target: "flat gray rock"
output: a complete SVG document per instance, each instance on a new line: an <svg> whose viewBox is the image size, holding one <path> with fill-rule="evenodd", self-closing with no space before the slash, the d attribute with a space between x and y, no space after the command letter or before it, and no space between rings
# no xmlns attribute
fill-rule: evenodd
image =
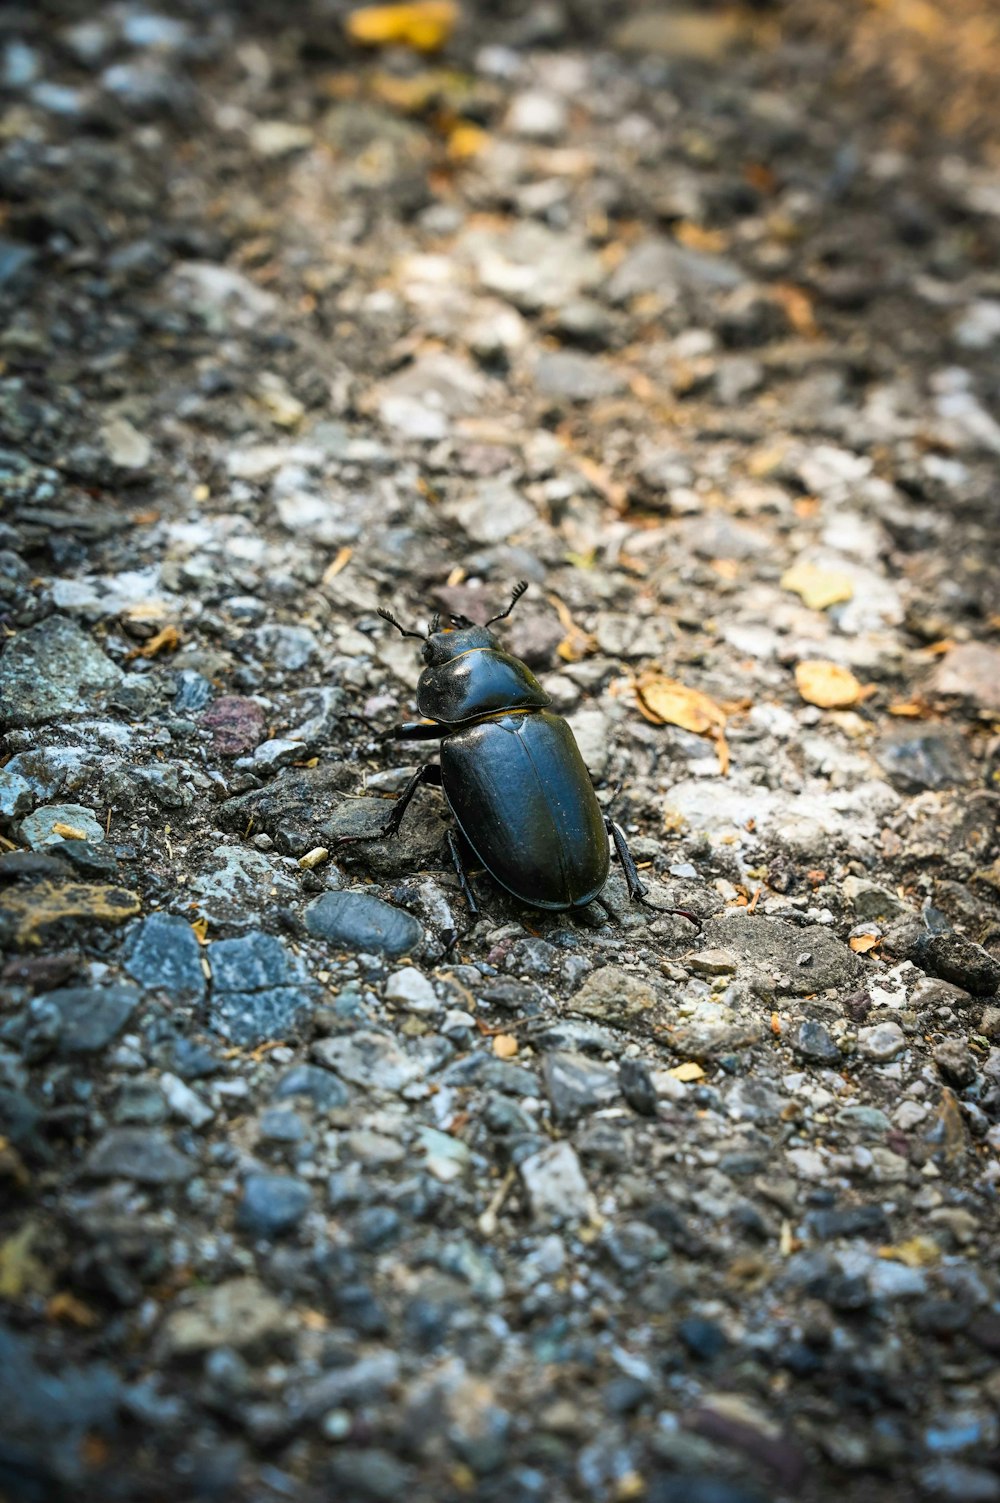
<svg viewBox="0 0 1000 1503"><path fill-rule="evenodd" d="M86 633L73 622L61 616L52 616L11 638L0 660L0 730L42 724L60 717L79 715L88 709L93 692L116 687L123 679L123 673Z"/></svg>

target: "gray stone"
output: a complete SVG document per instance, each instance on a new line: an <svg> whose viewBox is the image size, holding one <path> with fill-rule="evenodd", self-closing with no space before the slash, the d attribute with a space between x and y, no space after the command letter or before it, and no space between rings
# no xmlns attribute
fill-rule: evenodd
<svg viewBox="0 0 1000 1503"><path fill-rule="evenodd" d="M318 999L318 989L310 983L301 961L290 953L278 938L258 930L243 937L215 942L207 948L212 976L212 991L209 1008L212 1025L221 1033L238 1045L246 1046L294 1033L315 1006Z"/></svg>
<svg viewBox="0 0 1000 1503"><path fill-rule="evenodd" d="M588 1215L589 1190L574 1149L568 1141L561 1140L522 1160L519 1169L534 1220L543 1224L580 1221Z"/></svg>
<svg viewBox="0 0 1000 1503"><path fill-rule="evenodd" d="M560 350L541 355L535 364L534 379L539 392L546 397L574 402L592 402L618 395L625 390L625 381L620 372L591 355L569 350Z"/></svg>
<svg viewBox="0 0 1000 1503"><path fill-rule="evenodd" d="M952 931L946 934L920 937L909 957L926 972L980 997L994 996L1000 988L1000 961L981 946L957 932Z"/></svg>
<svg viewBox="0 0 1000 1503"><path fill-rule="evenodd" d="M839 1048L823 1025L814 1021L808 1020L801 1023L795 1042L795 1051L804 1058L818 1063L834 1065L840 1062L842 1057Z"/></svg>
<svg viewBox="0 0 1000 1503"><path fill-rule="evenodd" d="M957 1089L962 1089L972 1084L976 1077L976 1062L967 1044L961 1039L946 1039L932 1050L934 1062L945 1081Z"/></svg>
<svg viewBox="0 0 1000 1503"><path fill-rule="evenodd" d="M191 1159L178 1152L168 1137L161 1133L136 1127L119 1127L111 1130L92 1149L85 1162L84 1171L89 1177L102 1179L121 1178L151 1185L162 1185L181 1182L191 1178L194 1166Z"/></svg>
<svg viewBox="0 0 1000 1503"><path fill-rule="evenodd" d="M655 1116L658 1110L659 1100L649 1064L644 1060L632 1058L623 1058L619 1066L619 1085L623 1096L633 1110L643 1116Z"/></svg>
<svg viewBox="0 0 1000 1503"><path fill-rule="evenodd" d="M53 616L20 633L9 642L0 660L0 730L42 724L58 718L82 713L89 705L93 691L111 689L121 683L125 675L75 623L59 616Z"/></svg>
<svg viewBox="0 0 1000 1503"><path fill-rule="evenodd" d="M216 847L203 870L196 874L190 884L191 891L201 899L199 906L206 916L244 917L248 909L259 909L267 903L290 898L299 892L294 878L279 862L250 847L234 845Z"/></svg>
<svg viewBox="0 0 1000 1503"><path fill-rule="evenodd" d="M29 1012L28 1035L30 1040L33 1019L45 1020L46 1031L52 1026L54 1013L54 1041L59 1054L94 1053L106 1047L122 1030L138 1004L141 994L137 988L127 985L108 987L74 987L51 992L34 999Z"/></svg>
<svg viewBox="0 0 1000 1503"><path fill-rule="evenodd" d="M667 239L650 238L640 242L631 249L612 273L607 283L607 295L612 302L621 303L648 293L656 294L667 304L673 303L684 289L732 289L742 281L742 272L735 263L723 257L689 250Z"/></svg>
<svg viewBox="0 0 1000 1503"><path fill-rule="evenodd" d="M614 965L599 968L587 978L572 999L572 1010L607 1023L628 1022L644 1015L656 1003L656 995L648 980Z"/></svg>
<svg viewBox="0 0 1000 1503"><path fill-rule="evenodd" d="M257 1238L272 1239L281 1237L293 1231L305 1214L311 1199L311 1190L306 1182L288 1175L264 1173L254 1173L247 1176L237 1212L236 1223L239 1229Z"/></svg>
<svg viewBox="0 0 1000 1503"><path fill-rule="evenodd" d="M171 1113L175 1116L190 1123L194 1128L199 1129L213 1120L215 1114L212 1108L189 1086L177 1076L169 1072L165 1072L160 1076L159 1085Z"/></svg>
<svg viewBox="0 0 1000 1503"><path fill-rule="evenodd" d="M342 1406L353 1407L378 1400L399 1381L401 1366L399 1355L393 1351L382 1350L369 1353L351 1364L339 1367L310 1380L304 1386L288 1395L291 1410L302 1419L317 1419L331 1409Z"/></svg>
<svg viewBox="0 0 1000 1503"><path fill-rule="evenodd" d="M291 1314L257 1278L245 1277L229 1280L210 1289L199 1291L192 1299L171 1311L163 1325L160 1340L164 1353L169 1356L188 1356L224 1346L243 1351L258 1349L265 1355L272 1355L275 1343L294 1330L295 1323Z"/></svg>
<svg viewBox="0 0 1000 1503"><path fill-rule="evenodd" d="M118 1424L122 1395L122 1382L109 1365L100 1361L79 1367L63 1359L55 1370L37 1365L26 1338L0 1327L0 1411L3 1415L5 1472L14 1485L12 1495L28 1500L50 1499L65 1494L67 1484L73 1492L88 1494L93 1480L86 1450L88 1435L112 1436Z"/></svg>
<svg viewBox="0 0 1000 1503"><path fill-rule="evenodd" d="M158 912L152 914L133 930L126 944L122 962L126 971L145 988L161 990L172 996L199 998L205 993L206 979L202 968L201 949L189 922L181 916Z"/></svg>
<svg viewBox="0 0 1000 1503"><path fill-rule="evenodd" d="M347 949L396 956L411 952L419 945L423 934L422 926L410 914L366 893L344 891L324 893L307 907L305 919L306 928L311 935Z"/></svg>
<svg viewBox="0 0 1000 1503"><path fill-rule="evenodd" d="M350 1083L370 1089L398 1092L423 1077L425 1067L420 1060L405 1052L391 1038L372 1032L361 1031L351 1034L339 1035L319 1041L313 1047L311 1056Z"/></svg>
<svg viewBox="0 0 1000 1503"><path fill-rule="evenodd" d="M906 1047L906 1038L899 1024L890 1021L860 1029L859 1034L859 1046L862 1053L869 1058L881 1062L891 1060Z"/></svg>
<svg viewBox="0 0 1000 1503"><path fill-rule="evenodd" d="M612 1103L618 1099L619 1089L617 1074L613 1069L589 1059L585 1055L567 1051L555 1051L545 1055L542 1062L542 1075L553 1118L558 1123L571 1122L581 1115Z"/></svg>
<svg viewBox="0 0 1000 1503"><path fill-rule="evenodd" d="M725 949L706 949L685 958L686 968L696 974L708 976L720 976L734 973L738 967L738 957L730 951Z"/></svg>
<svg viewBox="0 0 1000 1503"><path fill-rule="evenodd" d="M387 1002L411 1012L423 1014L433 1014L439 1010L440 1004L432 982L415 967L404 967L390 976L387 980L385 994Z"/></svg>
<svg viewBox="0 0 1000 1503"><path fill-rule="evenodd" d="M104 828L89 808L75 804L51 805L40 808L22 820L20 827L20 835L32 849L40 849L63 842L68 839L82 839L92 844L98 844L104 841ZM64 831L55 831L56 824L81 832L79 835L67 837Z"/></svg>
<svg viewBox="0 0 1000 1503"><path fill-rule="evenodd" d="M965 785L974 779L975 770L964 738L957 729L934 725L907 728L883 737L876 747L876 757L894 786L907 793L915 793L927 789L936 790Z"/></svg>
<svg viewBox="0 0 1000 1503"><path fill-rule="evenodd" d="M350 1094L339 1077L330 1070L304 1063L293 1067L279 1080L272 1093L272 1100L284 1100L302 1097L307 1098L320 1110L327 1110L344 1106L349 1102Z"/></svg>
<svg viewBox="0 0 1000 1503"><path fill-rule="evenodd" d="M537 522L537 514L531 505L507 479L497 479L480 483L470 496L450 508L450 514L471 540L484 545L499 544Z"/></svg>
<svg viewBox="0 0 1000 1503"><path fill-rule="evenodd" d="M718 918L711 918L705 924L702 939L708 945L731 951L752 971L790 995L804 995L829 988L839 988L853 983L860 970L859 962L849 948L826 929L816 926L799 927L785 921L747 914L737 909Z"/></svg>
<svg viewBox="0 0 1000 1503"><path fill-rule="evenodd" d="M315 634L307 627L276 624L256 628L252 635L258 655L268 663L283 671L296 671L305 667L318 655L319 647Z"/></svg>
<svg viewBox="0 0 1000 1503"><path fill-rule="evenodd" d="M79 784L94 760L92 753L73 747L49 747L20 753L11 758L0 771L0 814L14 817L28 813L33 806Z"/></svg>

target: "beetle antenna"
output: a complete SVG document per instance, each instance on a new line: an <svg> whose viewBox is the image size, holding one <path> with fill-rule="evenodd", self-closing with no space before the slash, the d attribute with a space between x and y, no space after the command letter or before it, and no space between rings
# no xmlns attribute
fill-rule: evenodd
<svg viewBox="0 0 1000 1503"><path fill-rule="evenodd" d="M440 613L436 611L430 623L430 634L432 635L437 633L440 629Z"/></svg>
<svg viewBox="0 0 1000 1503"><path fill-rule="evenodd" d="M504 612L497 615L484 624L488 627L496 622L504 619L509 616L518 601L528 588L528 581L522 580L515 585L509 604Z"/></svg>
<svg viewBox="0 0 1000 1503"><path fill-rule="evenodd" d="M395 627L404 637L413 637L426 640L426 634L418 631L407 630L392 613L383 608L377 608L377 615Z"/></svg>

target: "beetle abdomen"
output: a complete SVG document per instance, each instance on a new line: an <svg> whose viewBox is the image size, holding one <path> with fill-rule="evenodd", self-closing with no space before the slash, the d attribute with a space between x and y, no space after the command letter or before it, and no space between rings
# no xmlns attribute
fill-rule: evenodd
<svg viewBox="0 0 1000 1503"><path fill-rule="evenodd" d="M565 909L584 906L602 890L609 872L609 844L603 816L573 734L563 718L549 712L503 715L457 731L443 741L441 749L442 783L447 800L466 839L491 875L523 902L542 908Z"/></svg>
<svg viewBox="0 0 1000 1503"><path fill-rule="evenodd" d="M439 665L425 669L418 682L417 703L421 714L445 724L456 724L505 710L542 708L550 703L550 697L523 663L502 651L488 648L475 648Z"/></svg>

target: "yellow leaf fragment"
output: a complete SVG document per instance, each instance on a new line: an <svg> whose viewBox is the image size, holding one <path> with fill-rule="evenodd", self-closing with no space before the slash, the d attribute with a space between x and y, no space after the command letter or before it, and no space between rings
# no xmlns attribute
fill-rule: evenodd
<svg viewBox="0 0 1000 1503"><path fill-rule="evenodd" d="M499 1034L493 1038L493 1052L498 1058L507 1059L514 1057L518 1051L518 1043L516 1038L508 1034Z"/></svg>
<svg viewBox="0 0 1000 1503"><path fill-rule="evenodd" d="M877 1255L884 1260L898 1261L910 1268L916 1268L934 1266L941 1260L941 1248L932 1238L918 1235L900 1244L879 1246Z"/></svg>
<svg viewBox="0 0 1000 1503"><path fill-rule="evenodd" d="M190 926L200 946L206 946L208 942L207 936L208 934L208 919L203 916L191 922Z"/></svg>
<svg viewBox="0 0 1000 1503"><path fill-rule="evenodd" d="M835 604L851 601L854 593L854 585L850 576L837 570L827 569L805 562L798 562L785 573L780 582L782 588L797 594L810 609L823 610Z"/></svg>
<svg viewBox="0 0 1000 1503"><path fill-rule="evenodd" d="M869 953L881 943L881 936L876 934L860 934L849 938L849 947L853 952L862 954Z"/></svg>
<svg viewBox="0 0 1000 1503"><path fill-rule="evenodd" d="M340 548L334 558L327 566L321 578L321 585L325 585L342 572L349 562L353 554L353 548L346 545Z"/></svg>
<svg viewBox="0 0 1000 1503"><path fill-rule="evenodd" d="M596 638L575 623L567 606L557 595L550 594L546 597L556 610L560 622L567 634L557 648L558 655L566 662L577 662L596 648Z"/></svg>
<svg viewBox="0 0 1000 1503"><path fill-rule="evenodd" d="M458 19L459 8L452 0L415 0L416 3L365 7L350 12L345 19L346 30L352 40L370 46L408 45L420 52L433 52L441 49L450 39Z"/></svg>
<svg viewBox="0 0 1000 1503"><path fill-rule="evenodd" d="M167 625L141 646L127 655L128 660L140 656L150 659L156 656L162 651L174 651L180 646L182 639L179 629L173 625Z"/></svg>
<svg viewBox="0 0 1000 1503"><path fill-rule="evenodd" d="M804 660L795 667L796 684L803 700L810 704L827 709L844 708L855 703L866 694L864 688L852 672L839 664L824 660Z"/></svg>
<svg viewBox="0 0 1000 1503"><path fill-rule="evenodd" d="M55 822L52 826L52 833L65 840L87 840L87 832L81 828L62 822Z"/></svg>
<svg viewBox="0 0 1000 1503"><path fill-rule="evenodd" d="M694 1061L687 1061L679 1065L671 1068L667 1073L677 1080L683 1083L690 1083L704 1078L705 1072L701 1065Z"/></svg>
<svg viewBox="0 0 1000 1503"><path fill-rule="evenodd" d="M63 1322L72 1324L82 1329L91 1329L99 1323L99 1317L97 1313L69 1291L58 1291L47 1301L45 1313L48 1320L55 1322Z"/></svg>
<svg viewBox="0 0 1000 1503"><path fill-rule="evenodd" d="M482 153L490 144L491 138L488 132L468 121L460 120L448 136L447 153L450 159L456 161L468 160Z"/></svg>

